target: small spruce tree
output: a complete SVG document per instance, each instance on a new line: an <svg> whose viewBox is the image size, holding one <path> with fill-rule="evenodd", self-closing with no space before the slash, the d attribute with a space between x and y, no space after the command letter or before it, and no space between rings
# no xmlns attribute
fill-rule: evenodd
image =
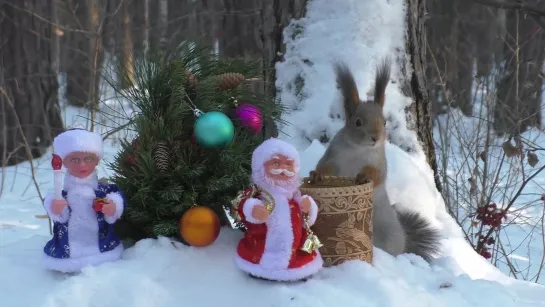
<svg viewBox="0 0 545 307"><path fill-rule="evenodd" d="M112 179L124 193L128 203L122 218L117 224L117 231L122 238L137 240L144 238L162 236L179 237L179 220L186 210L195 205L211 207L225 224L224 209L237 194L249 184L252 151L264 140L263 133L255 133L240 123L234 111L239 103L249 103L259 108L265 120L279 121L282 109L269 97L252 92L242 84L244 79L260 77L262 71L261 62L224 59L212 53L208 49L185 43L171 51L150 53L137 62L132 76L121 74L125 78L135 80L135 86L128 89L121 89L116 83L112 84L115 90L131 102L135 111L129 122L138 137L122 141L122 146L111 166L115 173ZM229 116L235 127L235 137L230 145L223 149L204 148L198 145L193 134L193 128L197 118L194 112L195 107L203 112L220 111Z"/></svg>

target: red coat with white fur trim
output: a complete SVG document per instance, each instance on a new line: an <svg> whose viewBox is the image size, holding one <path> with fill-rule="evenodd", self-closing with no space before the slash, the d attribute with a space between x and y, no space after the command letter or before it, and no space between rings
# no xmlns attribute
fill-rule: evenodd
<svg viewBox="0 0 545 307"><path fill-rule="evenodd" d="M247 230L237 249L239 266L244 270L253 275L276 280L296 280L315 273L323 265L320 255L315 251L310 254L300 250L307 237L303 221L303 216L299 204L305 198L310 199L309 225L313 225L317 217L318 208L315 202L310 196L297 194L290 198L280 193L271 193L275 200L275 208L266 221L262 223L251 216L254 207L265 204L258 198L248 198L241 201L238 207L238 212Z"/></svg>

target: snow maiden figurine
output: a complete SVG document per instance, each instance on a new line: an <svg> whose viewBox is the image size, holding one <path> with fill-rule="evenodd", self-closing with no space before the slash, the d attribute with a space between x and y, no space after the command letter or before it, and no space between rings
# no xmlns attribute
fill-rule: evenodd
<svg viewBox="0 0 545 307"><path fill-rule="evenodd" d="M48 195L44 200L44 206L49 216L54 223L53 230L53 238L44 246L45 260L45 266L50 269L67 273L79 272L85 266L97 265L106 262L118 260L123 252L123 247L118 236L114 232L114 223L122 215L125 203L122 195L115 184L99 184L96 168L103 155L103 144L102 137L98 134L81 129L71 129L60 134L54 140L54 158L61 160L67 171L64 180L64 185L61 194L60 183L56 181L56 189L57 193ZM62 174L60 170L62 165L53 163L56 170L56 176Z"/></svg>
<svg viewBox="0 0 545 307"><path fill-rule="evenodd" d="M323 261L317 249L321 245L309 228L316 220L319 208L309 195L301 195L299 189L302 182L298 173L300 161L298 153L292 145L278 139L270 138L257 147L252 156L252 181L254 185L240 194L233 202L233 212L237 220L241 221L247 230L238 245L236 260L237 267L255 278L279 281L291 281L304 280L309 276L318 272L322 267Z"/></svg>

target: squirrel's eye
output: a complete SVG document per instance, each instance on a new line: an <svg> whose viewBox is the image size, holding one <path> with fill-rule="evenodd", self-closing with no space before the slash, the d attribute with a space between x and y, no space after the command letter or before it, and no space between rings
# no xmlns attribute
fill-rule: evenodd
<svg viewBox="0 0 545 307"><path fill-rule="evenodd" d="M362 120L358 118L355 123L357 127L361 127L362 125Z"/></svg>

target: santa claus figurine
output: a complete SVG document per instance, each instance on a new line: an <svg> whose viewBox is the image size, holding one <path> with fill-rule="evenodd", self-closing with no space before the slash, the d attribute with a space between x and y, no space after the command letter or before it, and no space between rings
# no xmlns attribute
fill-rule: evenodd
<svg viewBox="0 0 545 307"><path fill-rule="evenodd" d="M75 273L85 267L117 260L121 257L124 249L119 238L114 231L114 224L122 215L125 204L124 198L116 185L99 183L96 168L103 155L103 141L101 135L81 129L71 129L60 134L55 138L53 146L56 155L62 159L62 163L67 171L65 175L61 193L47 195L44 200L44 206L49 216L54 223L53 230L53 238L47 242L44 248L44 259L46 267L53 270L68 273Z"/></svg>
<svg viewBox="0 0 545 307"><path fill-rule="evenodd" d="M252 178L253 186L241 193L233 205L236 213L247 230L238 245L236 259L236 264L238 268L255 278L279 281L292 281L303 280L316 273L322 268L323 262L316 245L304 243L313 235L309 227L313 225L317 218L318 208L314 200L309 195L301 195L299 189L301 182L299 171L300 164L298 152L292 145L278 139L272 138L262 143L253 153L252 160Z"/></svg>

